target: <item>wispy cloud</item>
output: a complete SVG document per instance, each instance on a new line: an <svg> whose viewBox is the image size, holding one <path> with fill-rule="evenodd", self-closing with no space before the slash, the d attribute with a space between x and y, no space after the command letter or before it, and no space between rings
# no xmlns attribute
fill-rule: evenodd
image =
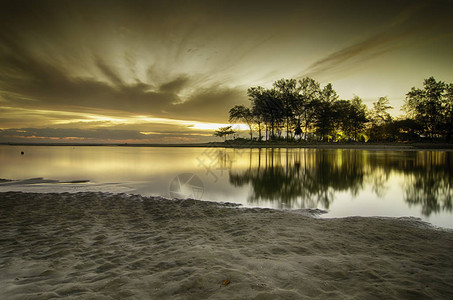
<svg viewBox="0 0 453 300"><path fill-rule="evenodd" d="M66 128L21 128L19 129L12 129L0 130L0 142L17 143L43 142L48 141L62 143L73 142L84 143L97 142L122 143L126 142L141 143L149 143L194 141L212 141L212 134L205 131L192 131L188 132L183 130L179 131L149 131L127 130L102 128L90 129Z"/></svg>
<svg viewBox="0 0 453 300"><path fill-rule="evenodd" d="M420 1L403 10L389 25L383 24L383 30L358 42L345 47L334 52L314 62L298 75L298 77L308 76L338 78L343 74L363 67L363 63L374 59L398 49L403 48L407 49L411 46L418 44L423 40L427 40L432 39L431 30L445 24L448 13L439 11L439 3L435 1L431 3L426 1Z"/></svg>
<svg viewBox="0 0 453 300"><path fill-rule="evenodd" d="M41 60L24 48L25 46L0 36L0 41L7 50L0 54L0 63L3 67L0 71L0 81L2 92L9 100L9 105L31 109L66 110L83 112L90 109L101 109L122 111L126 114L131 113L180 118L188 118L218 122L224 121L227 111L226 106L231 106L237 103L238 99L246 100L244 91L215 84L211 87L196 88L192 87L192 92L183 98L178 94L191 83L198 80L185 75L177 75L154 89L155 84L149 84L138 82L127 84L113 68L101 59L96 58L96 65L107 81L104 81L100 78L84 78L74 77L54 62L49 62Z"/></svg>
<svg viewBox="0 0 453 300"><path fill-rule="evenodd" d="M384 54L399 46L394 42L398 40L398 36L390 35L383 33L372 37L366 40L339 50L313 63L304 71L297 76L301 77L306 76L319 77L327 74L331 76L334 76L343 71L352 67L357 67L363 62Z"/></svg>

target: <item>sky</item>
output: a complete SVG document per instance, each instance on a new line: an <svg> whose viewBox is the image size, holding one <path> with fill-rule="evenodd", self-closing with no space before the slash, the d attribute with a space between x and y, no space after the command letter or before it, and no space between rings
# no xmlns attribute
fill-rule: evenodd
<svg viewBox="0 0 453 300"><path fill-rule="evenodd" d="M228 124L228 110L236 104L249 105L246 90L253 86L269 87L278 79L312 77L323 85L331 82L341 99L350 99L357 94L369 107L380 97L386 96L395 108L391 113L398 116L406 94L413 86L421 88L425 79L431 76L448 83L453 82L453 0L418 1L414 0L372 1L351 0L297 1L196 1L174 1L62 0L46 1L0 0L0 142L169 143L181 143L214 141L213 130Z"/></svg>

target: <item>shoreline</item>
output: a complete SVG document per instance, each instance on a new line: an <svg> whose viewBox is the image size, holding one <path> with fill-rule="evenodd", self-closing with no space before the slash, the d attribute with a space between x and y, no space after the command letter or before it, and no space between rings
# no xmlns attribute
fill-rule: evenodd
<svg viewBox="0 0 453 300"><path fill-rule="evenodd" d="M308 149L340 149L363 150L368 150L423 151L453 151L453 144L439 143L414 143L410 144L398 143L369 143L371 144L363 143L251 143L248 141L241 143L229 143L221 142L201 143L167 144L108 144L94 143L95 144L85 143L81 144L73 143L0 143L1 146L22 146L26 147L31 146L44 146L81 147L142 147L171 148L175 147L186 148L222 148L245 149L285 148Z"/></svg>
<svg viewBox="0 0 453 300"><path fill-rule="evenodd" d="M171 200L158 197L88 192L83 193L39 194L33 193L7 192L0 194L0 281L2 288L0 298L15 299L30 298L43 300L51 297L106 298L169 298L186 299L209 298L221 299L242 298L303 298L318 299L371 298L400 299L404 298L447 299L453 295L453 285L448 278L453 278L453 262L450 258L453 248L453 231L435 228L413 218L376 218L372 217L314 218L301 213L279 210L239 207L233 204L190 200Z"/></svg>

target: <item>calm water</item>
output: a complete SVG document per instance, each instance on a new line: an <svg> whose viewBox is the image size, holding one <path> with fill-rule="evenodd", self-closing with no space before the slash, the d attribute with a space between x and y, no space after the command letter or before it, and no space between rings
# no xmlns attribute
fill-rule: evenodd
<svg viewBox="0 0 453 300"><path fill-rule="evenodd" d="M230 149L208 148L153 148L131 147L86 147L0 146L0 178L15 180L42 178L28 181L0 183L0 191L16 190L41 192L88 191L122 192L171 197L193 197L204 200L236 202L248 206L296 209L301 208L316 208L328 210L324 217L332 217L358 215L363 216L415 216L439 226L453 228L452 198L453 194L453 152L435 151L382 151L306 149Z"/></svg>

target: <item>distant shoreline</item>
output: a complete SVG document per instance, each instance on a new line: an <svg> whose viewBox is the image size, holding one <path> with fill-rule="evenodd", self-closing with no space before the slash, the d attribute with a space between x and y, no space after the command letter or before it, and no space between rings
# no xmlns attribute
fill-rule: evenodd
<svg viewBox="0 0 453 300"><path fill-rule="evenodd" d="M120 144L114 143L110 144L102 143L22 143L0 143L3 146L60 146L83 147L94 146L98 147L102 146L119 147L189 147L196 148L194 147L204 148L208 147L219 148L240 148L244 149L263 148L285 148L330 149L346 149L369 150L449 150L453 151L453 144L441 143L277 143L261 143L245 141L239 142L225 142L195 143L167 144L158 143L154 144Z"/></svg>

